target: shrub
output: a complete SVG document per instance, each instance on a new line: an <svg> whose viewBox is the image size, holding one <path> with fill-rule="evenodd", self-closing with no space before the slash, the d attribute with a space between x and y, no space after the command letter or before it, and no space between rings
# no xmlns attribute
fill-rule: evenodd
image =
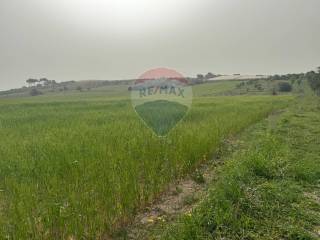
<svg viewBox="0 0 320 240"><path fill-rule="evenodd" d="M75 89L81 92L82 91L82 87L80 86L79 86Z"/></svg>
<svg viewBox="0 0 320 240"><path fill-rule="evenodd" d="M30 95L32 96L36 96L44 94L40 91L34 88L30 91Z"/></svg>
<svg viewBox="0 0 320 240"><path fill-rule="evenodd" d="M287 82L280 82L278 85L279 91L282 92L290 92L292 91L292 87L291 84L290 84Z"/></svg>

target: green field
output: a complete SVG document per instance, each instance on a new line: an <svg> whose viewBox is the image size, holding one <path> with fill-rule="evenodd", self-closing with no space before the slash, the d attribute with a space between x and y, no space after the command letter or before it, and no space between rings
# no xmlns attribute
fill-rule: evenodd
<svg viewBox="0 0 320 240"><path fill-rule="evenodd" d="M244 131L239 138L237 146L224 160L224 164L218 169L217 180L209 184L208 194L199 205L190 214L186 214L174 223L168 224L154 234L165 240L177 240L244 239L271 240L276 239L299 240L315 240L320 238L320 168L319 128L320 118L320 100L316 97L305 97L295 101L288 109L273 115Z"/></svg>
<svg viewBox="0 0 320 240"><path fill-rule="evenodd" d="M67 239L73 237L77 239L97 239L127 223L136 212L160 194L170 182L187 174L209 158L225 138L264 118L274 110L286 107L293 97L289 95L285 96L214 96L234 87L234 82L198 85L193 88L195 96L192 107L185 118L164 138L157 137L138 117L131 104L126 87L108 88L87 92L78 92L51 94L35 97L0 99L0 233L3 238L12 239Z"/></svg>

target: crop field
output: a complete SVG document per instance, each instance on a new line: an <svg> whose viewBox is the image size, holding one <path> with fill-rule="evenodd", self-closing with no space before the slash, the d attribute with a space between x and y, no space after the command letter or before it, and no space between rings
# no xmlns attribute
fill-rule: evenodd
<svg viewBox="0 0 320 240"><path fill-rule="evenodd" d="M215 85L207 84L210 88L203 86L195 87L192 107L184 119L164 138L160 138L147 128L135 112L127 95L125 87L110 92L104 91L92 91L88 93L80 93L53 95L45 95L31 98L9 99L0 99L0 235L8 239L98 239L129 221L135 212L159 195L170 182L189 173L212 155L223 140L231 134L235 134L249 125L260 120L276 109L284 108L293 97L288 96L211 96L210 89L214 92ZM235 85L228 82L226 87L220 82L219 89L224 90Z"/></svg>
<svg viewBox="0 0 320 240"><path fill-rule="evenodd" d="M234 142L233 148L228 155L228 150L224 151L224 162L216 172L216 180L209 183L206 197L190 213L182 214L176 222L171 222L162 228L156 229L152 235L158 237L153 239L173 240L188 239L206 240L211 239L270 239L286 239L290 240L305 239L315 240L320 238L320 203L319 199L320 193L319 181L320 177L320 154L319 143L320 103L319 98L310 95L295 100L289 107L244 130Z"/></svg>

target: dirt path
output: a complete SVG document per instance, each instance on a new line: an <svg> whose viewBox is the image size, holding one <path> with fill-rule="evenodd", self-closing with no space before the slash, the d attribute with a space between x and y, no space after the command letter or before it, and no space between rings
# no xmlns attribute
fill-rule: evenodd
<svg viewBox="0 0 320 240"><path fill-rule="evenodd" d="M151 204L152 205L136 216L132 224L127 229L122 229L118 236L113 238L118 240L123 239L140 239L138 240L150 239L149 236L150 232L155 231L165 224L173 221L183 214L190 214L190 213L206 195L209 183L213 182L216 175L215 172L217 168L223 161L222 152L224 157L225 156L233 151L233 149L237 147L239 143L234 137L229 137L222 145L212 159L199 167L194 173L183 179L171 184L166 192Z"/></svg>
<svg viewBox="0 0 320 240"><path fill-rule="evenodd" d="M132 224L125 229L123 229L112 239L117 240L138 240L136 239L143 240L150 239L150 233L158 231L161 231L163 226L175 221L180 216L184 214L189 214L199 203L206 196L209 184L215 181L217 167L222 164L233 152L241 146L243 142L240 141L238 137L231 136L222 143L220 148L216 152L214 156L210 160L203 164L192 174L185 178L171 184L167 190L147 208L136 216ZM267 119L272 128L276 121L283 111L284 110L279 110L270 114Z"/></svg>

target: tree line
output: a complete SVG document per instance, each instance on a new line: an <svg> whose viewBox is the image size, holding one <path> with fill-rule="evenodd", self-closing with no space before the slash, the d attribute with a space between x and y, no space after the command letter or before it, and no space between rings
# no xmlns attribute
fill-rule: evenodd
<svg viewBox="0 0 320 240"><path fill-rule="evenodd" d="M313 71L306 73L306 79L307 79L309 84L311 88L316 94L320 96L320 67L318 67L317 70L317 72Z"/></svg>
<svg viewBox="0 0 320 240"><path fill-rule="evenodd" d="M269 77L269 80L283 80L290 81L292 85L293 84L296 82L297 82L299 86L303 80L307 80L307 81L311 88L316 94L320 96L320 67L318 67L316 71L310 71L306 73L293 74L277 75L273 75Z"/></svg>
<svg viewBox="0 0 320 240"><path fill-rule="evenodd" d="M37 79L30 78L26 80L26 84L27 83L29 87L42 86L53 86L57 84L55 80L48 80L47 78L43 78Z"/></svg>

